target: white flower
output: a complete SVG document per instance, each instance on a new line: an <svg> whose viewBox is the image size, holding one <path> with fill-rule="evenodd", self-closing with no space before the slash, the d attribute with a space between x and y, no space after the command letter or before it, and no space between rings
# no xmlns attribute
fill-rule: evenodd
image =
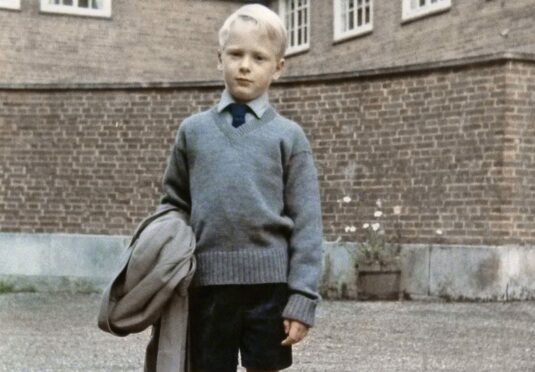
<svg viewBox="0 0 535 372"><path fill-rule="evenodd" d="M370 223L364 223L362 227L365 229L368 229L370 225L368 224Z"/></svg>
<svg viewBox="0 0 535 372"><path fill-rule="evenodd" d="M378 218L382 216L383 213L380 211L375 211L374 213L374 217Z"/></svg>
<svg viewBox="0 0 535 372"><path fill-rule="evenodd" d="M345 203L348 203L352 201L350 200L352 200L350 196L346 196L341 200Z"/></svg>
<svg viewBox="0 0 535 372"><path fill-rule="evenodd" d="M381 199L377 199L376 202L377 207L380 208L382 207L382 203Z"/></svg>
<svg viewBox="0 0 535 372"><path fill-rule="evenodd" d="M356 227L354 226L346 226L345 228L345 232L354 232L356 231Z"/></svg>
<svg viewBox="0 0 535 372"><path fill-rule="evenodd" d="M438 235L442 235L443 233L444 232L440 229L438 229L434 232Z"/></svg>
<svg viewBox="0 0 535 372"><path fill-rule="evenodd" d="M393 214L396 215L400 215L401 213L401 206L394 206L393 209Z"/></svg>
<svg viewBox="0 0 535 372"><path fill-rule="evenodd" d="M372 227L373 231L377 231L380 227L380 224L378 223L374 223L370 226Z"/></svg>

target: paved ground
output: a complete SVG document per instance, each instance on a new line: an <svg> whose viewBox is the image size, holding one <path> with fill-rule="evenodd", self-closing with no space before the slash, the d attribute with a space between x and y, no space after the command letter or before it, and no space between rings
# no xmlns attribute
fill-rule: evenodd
<svg viewBox="0 0 535 372"><path fill-rule="evenodd" d="M493 303L371 302L326 302L320 306L317 326L303 344L295 348L295 364L287 371L457 371L535 371L535 302ZM96 328L96 316L100 299L99 295L37 294L0 294L0 371L142 371L144 348L149 336L147 332L125 338L117 338L102 332Z"/></svg>

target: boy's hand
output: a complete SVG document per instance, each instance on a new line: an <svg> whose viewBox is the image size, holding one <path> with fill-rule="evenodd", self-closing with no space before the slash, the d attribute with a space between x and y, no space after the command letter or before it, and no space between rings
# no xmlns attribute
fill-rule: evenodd
<svg viewBox="0 0 535 372"><path fill-rule="evenodd" d="M289 346L295 344L299 342L307 335L308 331L308 326L296 320L285 319L283 322L285 332L287 336L280 344L284 346Z"/></svg>

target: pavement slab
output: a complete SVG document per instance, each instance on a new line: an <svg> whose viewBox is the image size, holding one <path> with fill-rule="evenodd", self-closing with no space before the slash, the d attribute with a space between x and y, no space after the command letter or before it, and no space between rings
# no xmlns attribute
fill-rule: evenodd
<svg viewBox="0 0 535 372"><path fill-rule="evenodd" d="M422 301L378 302L323 301L318 310L317 325L302 343L294 347L294 365L286 371L334 371L339 372L382 371L518 371L526 372L535 371L535 302L477 303L432 302ZM36 293L0 294L0 371L142 371L144 350L150 335L149 331L122 338L110 335L99 330L95 324L100 301L99 294Z"/></svg>

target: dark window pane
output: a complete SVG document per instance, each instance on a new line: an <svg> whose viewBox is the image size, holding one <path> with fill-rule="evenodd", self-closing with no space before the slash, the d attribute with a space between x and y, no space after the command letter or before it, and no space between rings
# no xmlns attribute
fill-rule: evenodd
<svg viewBox="0 0 535 372"><path fill-rule="evenodd" d="M82 8L88 8L89 6L89 0L79 0L78 2L78 6Z"/></svg>

